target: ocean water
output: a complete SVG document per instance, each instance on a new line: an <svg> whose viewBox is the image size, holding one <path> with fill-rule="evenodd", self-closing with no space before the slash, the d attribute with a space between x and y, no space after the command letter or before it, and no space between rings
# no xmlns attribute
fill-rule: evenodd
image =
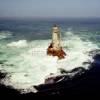
<svg viewBox="0 0 100 100"><path fill-rule="evenodd" d="M37 86L41 84L45 84L45 79L49 78L50 76L55 77L60 75L67 75L73 78L76 74L75 72L66 74L64 73L62 74L61 71L62 69L68 72L76 68L83 68L86 70L90 70L90 64L94 61L92 53L90 56L90 52L100 49L100 19L59 19L33 20L35 19L27 20L11 20L5 19L1 20L0 18L0 72L5 73L7 73L6 77L0 81L0 83L6 85L6 86L10 86L16 89L21 91L23 93L33 92L37 92L37 90L32 86ZM47 56L46 52L48 47L51 42L51 29L53 25L53 24L57 24L60 27L61 31L61 43L63 48L67 55L64 59L60 60L59 61L57 57Z"/></svg>

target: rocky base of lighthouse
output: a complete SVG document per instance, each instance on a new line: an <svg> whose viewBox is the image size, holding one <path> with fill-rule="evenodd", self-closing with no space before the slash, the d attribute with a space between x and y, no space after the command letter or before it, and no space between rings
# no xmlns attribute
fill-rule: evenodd
<svg viewBox="0 0 100 100"><path fill-rule="evenodd" d="M47 50L47 55L54 56L56 56L60 59L64 59L66 55L66 53L62 50L62 46L59 50L57 48L57 50L53 48L52 43L51 43Z"/></svg>

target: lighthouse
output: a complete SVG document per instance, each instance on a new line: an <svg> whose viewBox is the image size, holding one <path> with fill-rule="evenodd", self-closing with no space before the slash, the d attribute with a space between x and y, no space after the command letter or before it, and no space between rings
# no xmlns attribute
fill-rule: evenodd
<svg viewBox="0 0 100 100"><path fill-rule="evenodd" d="M55 25L54 26L52 29L52 45L54 50L59 50L61 46L60 45L60 32L59 28Z"/></svg>
<svg viewBox="0 0 100 100"><path fill-rule="evenodd" d="M47 55L52 56L57 56L59 60L60 59L64 59L66 55L66 54L63 50L61 44L61 35L59 27L56 25L54 25L52 29L52 41L47 50Z"/></svg>

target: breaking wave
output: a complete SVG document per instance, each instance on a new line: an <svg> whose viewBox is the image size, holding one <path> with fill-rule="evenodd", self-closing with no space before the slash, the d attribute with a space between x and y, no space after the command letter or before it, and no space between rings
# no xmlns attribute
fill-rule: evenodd
<svg viewBox="0 0 100 100"><path fill-rule="evenodd" d="M27 41L25 40L21 40L7 44L8 47L12 47L21 48L29 46L28 45Z"/></svg>
<svg viewBox="0 0 100 100"><path fill-rule="evenodd" d="M75 35L70 31L65 33L65 37L63 38L62 39L62 45L67 55L65 59L59 61L57 57L47 56L46 52L47 48L51 41L49 40L35 40L31 42L27 42L27 40L20 40L16 42L12 42L12 43L6 45L5 48L12 47L10 50L9 55L8 53L6 54L11 56L6 56L6 60L4 57L4 55L3 54L2 60L5 60L5 62L1 63L0 66L0 70L3 72L8 73L4 80L3 78L1 82L1 83L6 85L14 87L16 89L22 90L25 92L37 92L33 86L44 84L46 79L52 75L53 76L64 75L61 73L61 69L65 70L66 71L70 71L76 68L80 67L86 69L84 70L88 70L90 66L90 63L94 62L93 61L92 56L89 56L89 52L93 50L98 49L97 45L87 40L88 41L82 41L80 37L76 35ZM74 76L75 74L74 72L69 74L70 76ZM24 50L20 47L26 47ZM12 54L12 52L16 53L17 54ZM89 62L89 63L85 63L85 62ZM15 48L16 47L18 48Z"/></svg>

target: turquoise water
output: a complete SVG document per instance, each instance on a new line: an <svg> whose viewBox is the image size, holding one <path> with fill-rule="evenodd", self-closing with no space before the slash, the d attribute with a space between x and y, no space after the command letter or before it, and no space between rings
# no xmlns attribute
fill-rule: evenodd
<svg viewBox="0 0 100 100"><path fill-rule="evenodd" d="M63 70L69 71L75 68L81 67L87 70L89 70L89 63L85 64L85 65L82 63L87 62L93 63L93 59L92 56L89 56L89 52L100 48L100 20L98 19L76 19L69 19L71 20L66 19L62 19L58 20L51 19L49 20L0 20L0 71L3 72L8 73L5 79L2 80L1 83L7 85L7 86L11 86L17 89L23 89L28 92L31 91L36 91L31 86L36 85L43 84L46 78L50 76L51 72L53 76L61 75L60 69L65 69ZM62 46L67 55L65 59L61 60L58 60L57 57L48 56L46 55L46 51L48 47L51 42L51 29L53 25L53 24L57 23L61 30L61 34ZM73 77L75 73L71 73L73 74L68 74Z"/></svg>

